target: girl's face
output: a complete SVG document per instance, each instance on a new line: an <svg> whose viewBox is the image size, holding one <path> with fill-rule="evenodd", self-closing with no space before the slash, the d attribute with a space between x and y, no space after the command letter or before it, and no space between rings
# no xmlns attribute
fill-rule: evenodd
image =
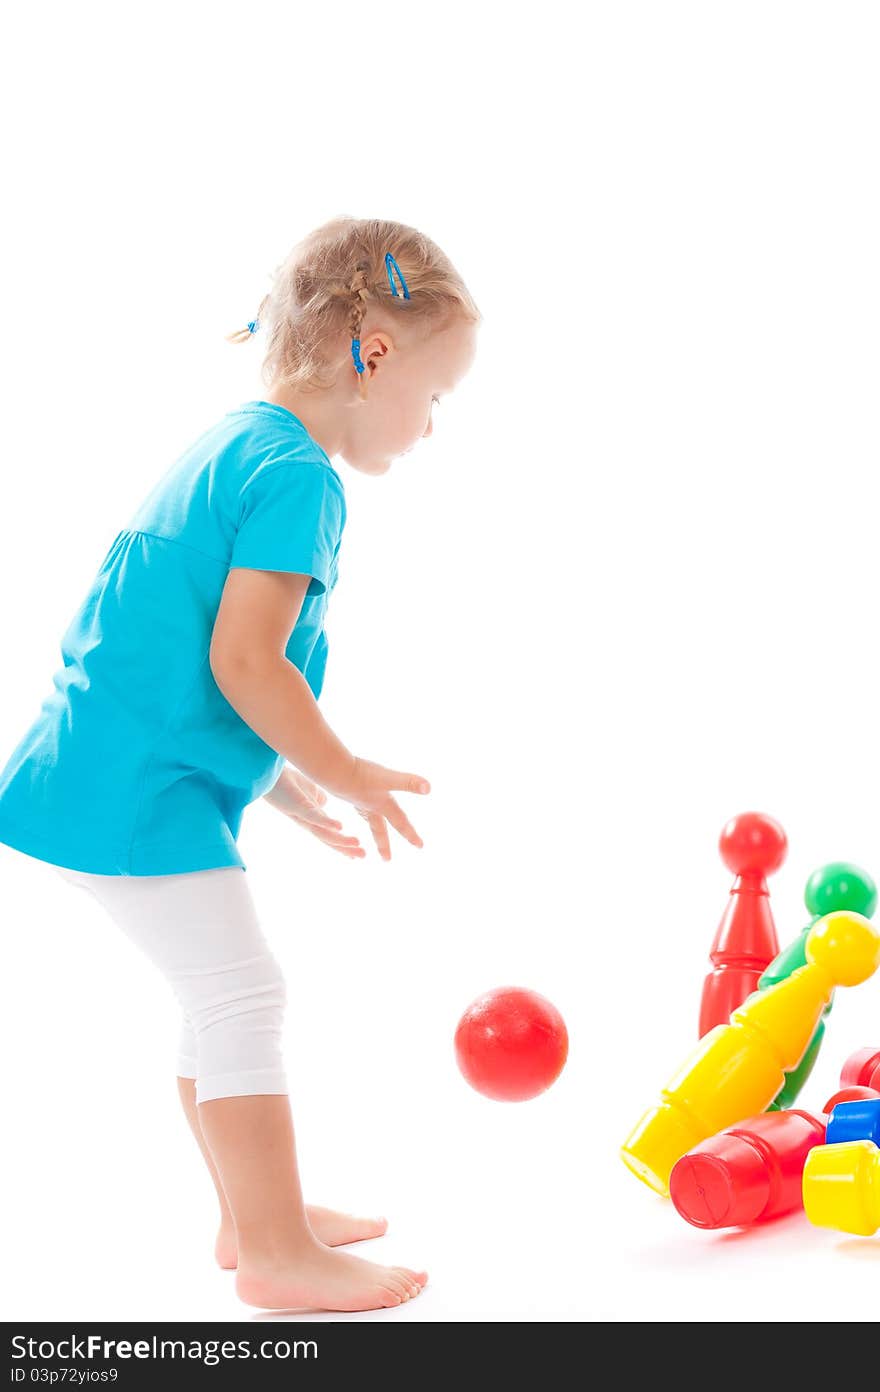
<svg viewBox="0 0 880 1392"><path fill-rule="evenodd" d="M411 450L419 439L431 436L433 404L450 393L469 370L475 356L477 324L458 319L444 329L412 343L383 329L361 331L360 355L367 375L366 398L362 400L356 387L340 451L348 464L362 473L385 474L395 458Z"/></svg>

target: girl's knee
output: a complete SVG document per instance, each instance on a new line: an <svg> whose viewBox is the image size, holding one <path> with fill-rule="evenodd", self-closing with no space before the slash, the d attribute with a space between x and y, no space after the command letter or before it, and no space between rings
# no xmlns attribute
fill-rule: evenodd
<svg viewBox="0 0 880 1392"><path fill-rule="evenodd" d="M280 964L267 952L245 964L238 964L234 982L230 977L215 985L210 999L201 1010L189 1013L198 1043L197 1103L224 1097L252 1094L288 1093L282 1054L283 1020L287 997L286 985Z"/></svg>
<svg viewBox="0 0 880 1392"><path fill-rule="evenodd" d="M269 952L261 961L260 974L261 978L258 994L262 999L264 1007L272 1010L283 1016L286 1009L288 998L286 981L281 967L277 960Z"/></svg>
<svg viewBox="0 0 880 1392"><path fill-rule="evenodd" d="M281 965L268 949L257 956L220 967L198 977L196 984L190 983L191 1000L185 1007L194 1033L198 1037L208 1028L246 1022L257 1016L279 1027L287 1005L287 988Z"/></svg>

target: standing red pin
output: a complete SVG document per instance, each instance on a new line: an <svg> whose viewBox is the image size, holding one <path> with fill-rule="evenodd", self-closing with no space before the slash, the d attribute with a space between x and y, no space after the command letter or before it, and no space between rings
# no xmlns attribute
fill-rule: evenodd
<svg viewBox="0 0 880 1392"><path fill-rule="evenodd" d="M779 953L779 945L770 906L766 877L778 869L784 861L788 847L785 831L774 818L757 812L747 812L734 817L723 828L719 841L719 851L726 866L736 876L727 907L713 941L710 956L713 966L704 981L699 1022L700 1038L716 1025L728 1023L729 1017L757 987L758 979Z"/></svg>

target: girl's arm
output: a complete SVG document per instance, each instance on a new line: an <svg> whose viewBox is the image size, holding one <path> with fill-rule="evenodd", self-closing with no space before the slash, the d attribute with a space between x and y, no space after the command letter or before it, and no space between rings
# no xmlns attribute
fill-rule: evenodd
<svg viewBox="0 0 880 1392"><path fill-rule="evenodd" d="M221 692L246 723L270 746L331 794L354 785L356 759L327 724L302 673L285 656L286 646L298 618L310 579L308 575L237 568L230 570L214 625L209 657L212 674Z"/></svg>
<svg viewBox="0 0 880 1392"><path fill-rule="evenodd" d="M423 842L390 792L399 791L428 794L431 785L419 775L397 771L353 755L325 722L304 676L285 656L286 645L297 620L310 579L308 575L234 567L229 572L215 622L209 656L212 673L221 692L246 723L271 747L327 791L351 803L367 821L382 858L391 858L386 821L414 846L421 847Z"/></svg>

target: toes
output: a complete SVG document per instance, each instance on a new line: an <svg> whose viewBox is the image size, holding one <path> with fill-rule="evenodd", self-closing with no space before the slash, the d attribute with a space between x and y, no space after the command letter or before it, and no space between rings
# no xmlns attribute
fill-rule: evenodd
<svg viewBox="0 0 880 1392"><path fill-rule="evenodd" d="M387 1274L385 1284L404 1299L408 1299L412 1285L399 1273L392 1268Z"/></svg>
<svg viewBox="0 0 880 1392"><path fill-rule="evenodd" d="M417 1296L421 1291L425 1283L427 1278L425 1273L418 1274L413 1272L406 1268L393 1268L394 1272L403 1283L409 1298Z"/></svg>

